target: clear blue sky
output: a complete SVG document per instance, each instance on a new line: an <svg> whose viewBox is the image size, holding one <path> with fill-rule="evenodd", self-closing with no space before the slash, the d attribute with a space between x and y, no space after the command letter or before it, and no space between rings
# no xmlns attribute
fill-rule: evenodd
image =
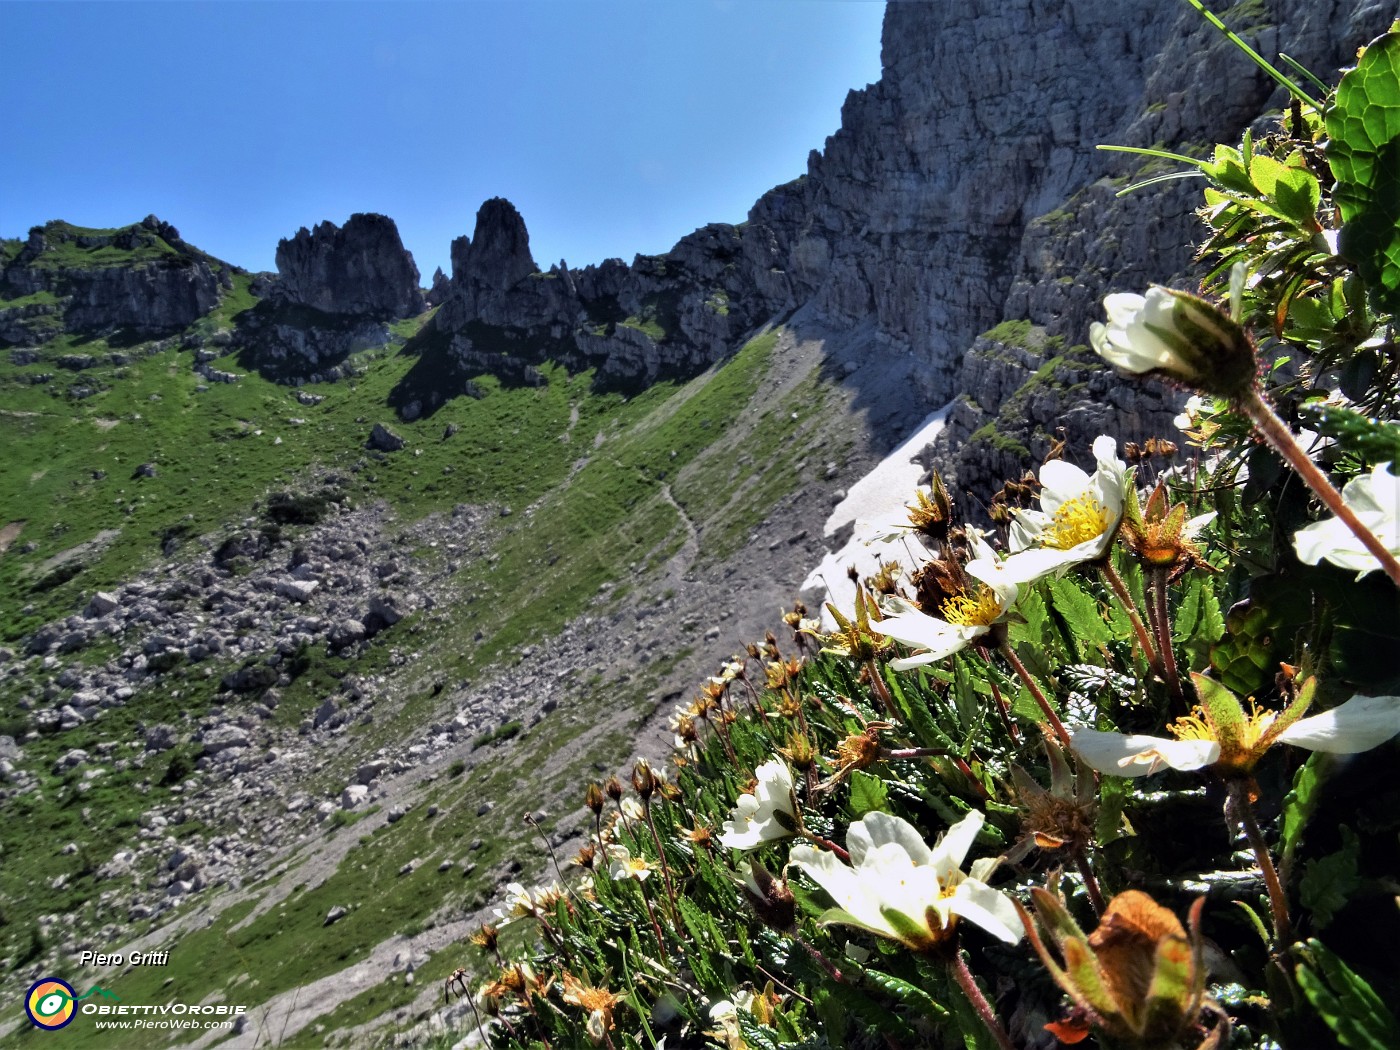
<svg viewBox="0 0 1400 1050"><path fill-rule="evenodd" d="M739 222L761 192L804 173L807 153L838 128L844 95L879 78L880 0L460 0L456 2L22 3L0 2L0 236L23 236L31 226L59 217L84 226L121 226L153 213L175 224L190 243L249 270L272 269L277 240L324 219L342 223L355 211L377 211L394 218L427 283L436 265L448 270L449 240L472 229L476 208L490 196L507 196L525 215L536 260L544 267L564 257L572 266L663 250L705 221Z"/></svg>

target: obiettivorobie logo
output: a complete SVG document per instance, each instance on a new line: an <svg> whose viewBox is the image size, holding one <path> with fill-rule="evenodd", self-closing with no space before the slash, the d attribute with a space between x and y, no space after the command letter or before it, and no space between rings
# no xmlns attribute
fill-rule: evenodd
<svg viewBox="0 0 1400 1050"><path fill-rule="evenodd" d="M68 982L54 977L45 977L36 982L30 989L25 1000L26 1014L35 1026L47 1030L61 1029L71 1023L76 1013L76 1003L95 995L120 1003L119 997L104 988L94 987L80 996Z"/></svg>

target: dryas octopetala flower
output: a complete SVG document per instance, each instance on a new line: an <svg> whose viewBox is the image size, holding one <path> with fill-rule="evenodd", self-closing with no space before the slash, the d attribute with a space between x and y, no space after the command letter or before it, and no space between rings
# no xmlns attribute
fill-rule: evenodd
<svg viewBox="0 0 1400 1050"><path fill-rule="evenodd" d="M628 848L619 844L608 846L609 872L613 880L626 879L634 879L640 882L648 878L653 869L648 860L640 856L634 857Z"/></svg>
<svg viewBox="0 0 1400 1050"><path fill-rule="evenodd" d="M1225 777L1248 777L1265 752L1276 743L1286 743L1316 751L1349 755L1372 749L1400 732L1400 696L1355 696L1334 709L1303 718L1316 692L1316 679L1309 677L1282 711L1259 710L1251 701L1248 712L1235 695L1219 683L1198 674L1192 675L1201 704L1193 713L1167 727L1173 738L1122 734L1083 729L1071 733L1072 747L1087 764L1098 771L1124 777L1146 776L1168 767L1180 770L1194 770L1209 766Z"/></svg>
<svg viewBox="0 0 1400 1050"><path fill-rule="evenodd" d="M1144 567L1164 572L1169 583L1174 582L1192 568L1213 569L1203 558L1194 541L1200 530L1217 516L1215 511L1188 518L1185 503L1169 505L1165 484L1159 481L1144 507L1140 506L1135 489L1128 488L1120 534L1124 548Z"/></svg>
<svg viewBox="0 0 1400 1050"><path fill-rule="evenodd" d="M759 766L755 771L757 782L752 791L739 796L729 818L724 823L719 842L725 847L744 850L756 848L764 843L794 836L798 830L792 775L786 763L777 758Z"/></svg>
<svg viewBox="0 0 1400 1050"><path fill-rule="evenodd" d="M973 862L967 874L960 868L985 818L975 810L948 829L931 850L913 826L896 816L876 810L851 825L846 838L851 864L844 863L833 853L800 843L792 848L788 864L803 871L831 896L837 905L822 916L822 922L849 925L901 943L915 950L927 951L948 943L960 916L1009 944L1021 939L1017 913L1009 897L985 884L1001 858L983 858Z"/></svg>
<svg viewBox="0 0 1400 1050"><path fill-rule="evenodd" d="M1346 483L1341 494L1342 499L1367 529L1393 554L1400 558L1400 478L1391 472L1391 463L1379 463L1369 475L1359 476ZM1346 523L1333 516L1299 530L1294 537L1295 550L1300 561L1313 566L1324 560L1345 569L1356 571L1359 578L1382 567L1378 559L1363 546Z"/></svg>
<svg viewBox="0 0 1400 1050"><path fill-rule="evenodd" d="M1079 1043L1097 1028L1118 1046L1138 1048L1178 1046L1180 1037L1197 1026L1203 1009L1217 1015L1224 1027L1200 1046L1221 1045L1220 1035L1228 1035L1228 1022L1218 1006L1205 997L1206 971L1200 919L1204 898L1198 899L1190 909L1189 934L1176 915L1139 890L1118 893L1109 903L1095 930L1086 937L1057 895L1037 887L1031 891L1041 933L1024 908L1016 906L1032 946L1051 975L1073 1002L1068 1018L1044 1026L1064 1043ZM1059 960L1052 954L1045 941L1054 944Z"/></svg>
<svg viewBox="0 0 1400 1050"><path fill-rule="evenodd" d="M1135 374L1157 374L1201 391L1240 401L1253 392L1257 371L1254 348L1246 332L1236 321L1208 302L1183 292L1153 285L1144 296L1133 293L1112 293L1103 300L1109 323L1092 323L1089 341L1097 353L1114 366Z"/></svg>
<svg viewBox="0 0 1400 1050"><path fill-rule="evenodd" d="M891 661L890 666L897 670L905 670L939 661L963 649L1004 621L1020 593L1017 584L1003 575L994 551L974 530L969 530L969 542L975 558L964 567L968 588L960 593L942 598L937 607L939 616L930 615L907 601L893 596L886 600L890 614L869 626L871 630L923 652Z"/></svg>
<svg viewBox="0 0 1400 1050"><path fill-rule="evenodd" d="M607 1041L607 1032L615 1027L613 1020L613 1011L623 998L602 987L594 986L567 973L562 978L563 985L561 997L566 1004L577 1006L589 1012L585 1030L587 1036L594 1045L600 1045Z"/></svg>
<svg viewBox="0 0 1400 1050"><path fill-rule="evenodd" d="M968 565L968 571L985 578L989 573L1013 583L1024 584L1053 573L1060 573L1074 565L1103 558L1109 550L1123 516L1125 493L1129 487L1127 465L1117 456L1117 442L1106 434L1096 439L1092 447L1097 465L1092 475L1072 464L1055 459L1040 467L1040 510L1016 510L1010 531L1011 556L986 568L975 562Z"/></svg>

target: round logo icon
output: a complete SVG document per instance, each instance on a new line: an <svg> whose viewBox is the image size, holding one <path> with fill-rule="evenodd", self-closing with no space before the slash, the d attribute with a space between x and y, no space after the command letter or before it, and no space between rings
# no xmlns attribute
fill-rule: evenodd
<svg viewBox="0 0 1400 1050"><path fill-rule="evenodd" d="M58 978L47 977L38 981L30 988L25 1001L26 1013L35 1026L50 1030L62 1029L72 1021L75 1013L76 992L70 984Z"/></svg>

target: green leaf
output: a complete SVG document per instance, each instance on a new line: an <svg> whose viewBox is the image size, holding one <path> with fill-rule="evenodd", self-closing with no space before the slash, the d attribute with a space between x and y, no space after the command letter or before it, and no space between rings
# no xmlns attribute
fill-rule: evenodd
<svg viewBox="0 0 1400 1050"><path fill-rule="evenodd" d="M867 813L875 811L884 811L887 807L888 791L883 779L860 770L852 772L850 783L850 805L853 817L858 819Z"/></svg>
<svg viewBox="0 0 1400 1050"><path fill-rule="evenodd" d="M1097 650L1111 640L1112 632L1103 615L1098 601L1083 590L1073 578L1065 577L1049 581L1048 588L1053 608L1063 619L1086 655L1089 649Z"/></svg>
<svg viewBox="0 0 1400 1050"><path fill-rule="evenodd" d="M1296 772L1291 789L1283 800L1281 843L1284 865L1287 866L1301 839L1302 833L1319 800L1318 786L1321 780L1319 768L1325 760L1322 753L1314 752Z"/></svg>
<svg viewBox="0 0 1400 1050"><path fill-rule="evenodd" d="M1303 958L1296 970L1298 984L1309 1001L1343 1046L1356 1050L1389 1050L1400 1045L1400 1024L1366 982L1320 942L1310 938L1298 951Z"/></svg>
<svg viewBox="0 0 1400 1050"><path fill-rule="evenodd" d="M1127 835L1123 828L1123 813L1129 790L1129 778L1103 775L1100 781L1099 805L1096 817L1095 836L1101 848Z"/></svg>
<svg viewBox="0 0 1400 1050"><path fill-rule="evenodd" d="M1343 825L1341 829L1344 846L1338 852L1308 861L1299 887L1302 904L1312 912L1314 926L1320 930L1326 927L1354 893L1361 881L1357 870L1360 841L1355 832Z"/></svg>
<svg viewBox="0 0 1400 1050"><path fill-rule="evenodd" d="M949 1016L948 1010L937 1002L928 992L905 980L877 970L867 969L863 971L865 977L901 1003L936 1021L946 1021Z"/></svg>
<svg viewBox="0 0 1400 1050"><path fill-rule="evenodd" d="M1329 141L1327 157L1337 181L1332 195L1344 219L1339 241L1340 254L1355 263L1359 273L1372 286L1383 309L1400 310L1400 34L1389 33L1370 43L1355 68L1342 77L1325 120Z"/></svg>
<svg viewBox="0 0 1400 1050"><path fill-rule="evenodd" d="M1203 572L1193 572L1187 578L1179 600L1176 618L1173 627L1173 637L1176 643L1186 648L1191 666L1201 666L1207 661L1210 648L1220 640L1224 633L1224 619L1214 592L1214 584L1211 578Z"/></svg>
<svg viewBox="0 0 1400 1050"><path fill-rule="evenodd" d="M1400 424L1377 420L1350 409L1318 403L1308 403L1300 407L1300 414L1307 425L1321 436L1336 439L1343 449L1371 462L1400 462Z"/></svg>

